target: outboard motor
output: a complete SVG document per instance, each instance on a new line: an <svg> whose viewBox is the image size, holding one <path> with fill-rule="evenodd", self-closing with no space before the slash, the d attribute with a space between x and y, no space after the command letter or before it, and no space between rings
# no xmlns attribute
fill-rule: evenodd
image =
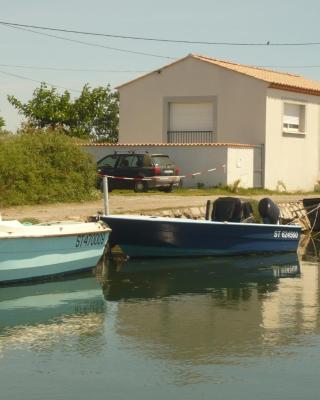
<svg viewBox="0 0 320 400"><path fill-rule="evenodd" d="M269 198L263 198L259 203L258 207L259 213L262 218L264 223L269 224L279 224L280 218L280 210L278 206Z"/></svg>
<svg viewBox="0 0 320 400"><path fill-rule="evenodd" d="M242 204L240 198L228 197L223 197L217 199L213 204L212 212L211 216L211 220L218 221L240 222L243 216Z"/></svg>

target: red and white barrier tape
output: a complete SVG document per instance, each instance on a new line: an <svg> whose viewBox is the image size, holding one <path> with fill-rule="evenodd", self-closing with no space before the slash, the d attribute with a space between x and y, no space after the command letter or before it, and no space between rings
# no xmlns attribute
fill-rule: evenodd
<svg viewBox="0 0 320 400"><path fill-rule="evenodd" d="M205 173L212 172L216 171L216 170L221 168L225 169L225 164L223 164L219 166L218 167L193 173L183 175L173 176L174 175L166 176L161 176L143 177L136 177L130 178L128 177L114 176L99 174L101 176L105 176L109 178L117 179L122 180L152 180L156 179L167 180L174 178L187 178L205 174Z"/></svg>
<svg viewBox="0 0 320 400"><path fill-rule="evenodd" d="M185 178L192 177L205 174L206 173L215 171L221 168L225 169L225 164L223 164L217 167L206 170L203 170L198 172L187 174L183 176L180 176L180 178Z"/></svg>

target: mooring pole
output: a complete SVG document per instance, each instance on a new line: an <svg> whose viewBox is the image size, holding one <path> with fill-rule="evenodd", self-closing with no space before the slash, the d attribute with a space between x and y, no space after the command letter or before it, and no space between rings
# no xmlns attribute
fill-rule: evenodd
<svg viewBox="0 0 320 400"><path fill-rule="evenodd" d="M104 206L104 215L109 215L109 207L108 190L108 178L107 176L103 176L103 188Z"/></svg>

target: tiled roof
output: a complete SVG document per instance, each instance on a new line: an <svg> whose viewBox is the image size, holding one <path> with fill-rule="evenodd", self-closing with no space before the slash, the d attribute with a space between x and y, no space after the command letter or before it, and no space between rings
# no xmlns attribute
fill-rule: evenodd
<svg viewBox="0 0 320 400"><path fill-rule="evenodd" d="M254 66L250 66L227 61L220 60L205 56L194 54L190 54L190 55L175 61L147 74L144 75L125 83L116 88L120 88L154 73L178 63L188 58L192 58L228 69L269 83L269 87L279 89L300 92L320 96L320 82L307 79L301 76L293 74L266 69Z"/></svg>
<svg viewBox="0 0 320 400"><path fill-rule="evenodd" d="M275 71L258 67L245 65L219 60L212 58L204 56L198 55L192 55L194 58L220 66L228 69L233 71L241 73L269 83L271 87L287 90L302 89L306 91L315 92L311 94L320 95L320 82L307 79L301 76L288 73Z"/></svg>
<svg viewBox="0 0 320 400"><path fill-rule="evenodd" d="M108 147L166 147L227 147L248 148L252 148L257 146L250 144L228 143L127 143L129 144L121 143L107 143L103 142L97 143L87 142L89 143L81 143L80 146Z"/></svg>

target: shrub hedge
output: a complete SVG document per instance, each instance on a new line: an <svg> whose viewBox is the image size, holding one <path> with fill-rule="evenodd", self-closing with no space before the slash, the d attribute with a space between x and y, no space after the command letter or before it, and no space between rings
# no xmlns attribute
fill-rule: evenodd
<svg viewBox="0 0 320 400"><path fill-rule="evenodd" d="M73 139L59 132L41 132L35 133L28 133L16 135L12 135L7 139L0 141L0 207L13 205L34 204L60 202L82 201L92 199L98 195L95 189L96 173L95 164L89 155L82 150Z"/></svg>

